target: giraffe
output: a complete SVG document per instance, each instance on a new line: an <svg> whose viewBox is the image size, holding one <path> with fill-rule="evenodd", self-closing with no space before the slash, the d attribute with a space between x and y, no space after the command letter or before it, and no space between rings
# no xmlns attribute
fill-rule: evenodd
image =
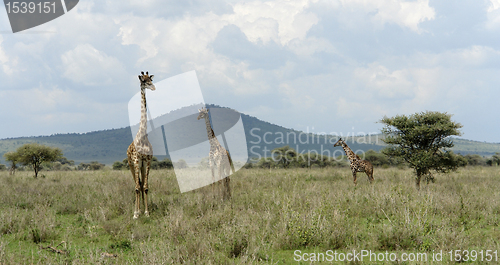
<svg viewBox="0 0 500 265"><path fill-rule="evenodd" d="M147 199L148 191L148 178L153 152L152 146L147 137L147 117L146 94L146 89L151 89L153 92L156 88L152 82L153 75L149 76L148 73L141 72L139 76L141 92L141 117L139 129L133 141L127 149L127 158L129 167L135 182L135 188L136 198L133 218L137 219L140 213L140 193L142 194L145 210L144 214L147 218L149 216ZM141 181L140 175L142 175L142 179Z"/></svg>
<svg viewBox="0 0 500 265"><path fill-rule="evenodd" d="M361 160L359 156L354 153L348 146L345 142L345 141L340 138L334 145L334 147L341 145L344 150L350 162L350 167L352 172L354 184L356 187L357 181L356 176L357 172L365 172L367 175L370 182L371 184L374 180L373 175L373 167L371 163L369 161L365 160Z"/></svg>
<svg viewBox="0 0 500 265"><path fill-rule="evenodd" d="M211 169L213 183L216 181L214 172L216 166L218 170L218 177L217 181L224 179L225 192L223 190L223 199L228 199L231 197L230 182L230 167L234 173L235 171L234 166L230 155L228 151L219 143L211 126L209 118L209 111L206 107L199 110L198 120L205 119L206 128L209 141L210 145L209 158L209 165Z"/></svg>
<svg viewBox="0 0 500 265"><path fill-rule="evenodd" d="M12 165L9 170L9 175L14 175L15 173L16 168L17 168L15 163L12 163Z"/></svg>

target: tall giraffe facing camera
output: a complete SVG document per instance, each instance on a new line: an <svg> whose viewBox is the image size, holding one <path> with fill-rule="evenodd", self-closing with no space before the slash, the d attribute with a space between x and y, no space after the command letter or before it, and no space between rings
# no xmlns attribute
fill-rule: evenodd
<svg viewBox="0 0 500 265"><path fill-rule="evenodd" d="M153 149L151 144L148 139L147 132L147 116L146 93L146 89L149 89L153 91L156 89L152 81L153 75L149 76L148 73L141 72L139 76L141 93L141 116L139 129L133 141L127 149L127 158L129 167L135 182L135 188L136 198L133 218L138 219L140 212L140 194L142 194L145 209L144 214L147 218L149 216L147 199L148 191L148 178L151 162L153 155Z"/></svg>

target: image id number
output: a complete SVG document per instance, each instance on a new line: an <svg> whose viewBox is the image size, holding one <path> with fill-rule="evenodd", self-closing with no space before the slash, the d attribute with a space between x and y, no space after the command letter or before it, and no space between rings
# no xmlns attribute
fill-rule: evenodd
<svg viewBox="0 0 500 265"><path fill-rule="evenodd" d="M55 1L51 2L37 2L39 3L31 2L8 2L4 5L6 5L7 13L11 13L16 14L20 13L22 14L31 13L29 14L37 13L41 14L42 13L48 14L49 13L55 13L56 11L56 5Z"/></svg>

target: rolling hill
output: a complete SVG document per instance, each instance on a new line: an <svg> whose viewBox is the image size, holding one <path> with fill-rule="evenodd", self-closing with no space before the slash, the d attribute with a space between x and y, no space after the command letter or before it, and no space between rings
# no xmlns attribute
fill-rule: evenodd
<svg viewBox="0 0 500 265"><path fill-rule="evenodd" d="M130 127L122 128L91 132L80 134L76 133L60 134L45 136L10 138L0 140L0 160L4 163L3 156L6 152L15 150L25 143L34 142L50 146L61 148L65 157L78 163L96 161L109 165L116 161L122 161L126 156L126 150L133 139ZM269 156L271 150L288 144L300 153L316 152L331 156L337 156L343 154L342 149L332 147L336 140L334 136L312 134L293 130L269 123L248 115L240 114L246 136L248 157ZM456 153L469 154L478 154L484 156L490 156L500 151L500 144L473 141L457 138L453 149ZM384 147L383 141L374 141L380 139L380 135L371 135L373 136L351 137L346 138L348 145L355 151L366 151L372 149L378 151ZM210 105L211 109L229 109L218 106ZM187 135L181 135L173 141L181 140ZM173 117L179 117L178 113L183 113L182 109Z"/></svg>

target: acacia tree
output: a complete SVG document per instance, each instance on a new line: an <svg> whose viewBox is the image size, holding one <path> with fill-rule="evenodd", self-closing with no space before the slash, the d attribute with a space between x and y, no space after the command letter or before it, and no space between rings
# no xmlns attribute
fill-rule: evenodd
<svg viewBox="0 0 500 265"><path fill-rule="evenodd" d="M35 177L36 179L41 168L41 164L44 162L53 162L61 158L62 158L62 151L58 148L54 148L38 144L39 143L28 143L18 148L16 152L18 159L17 161L25 165L31 166L35 172Z"/></svg>
<svg viewBox="0 0 500 265"><path fill-rule="evenodd" d="M17 152L8 152L4 154L6 161L10 162L9 175L15 174L15 171L17 167L17 165L19 158Z"/></svg>
<svg viewBox="0 0 500 265"><path fill-rule="evenodd" d="M265 168L270 169L275 165L275 161L270 157L261 157L261 159L257 162L257 166L261 168Z"/></svg>
<svg viewBox="0 0 500 265"><path fill-rule="evenodd" d="M500 153L497 152L496 154L492 156L492 158L487 161L487 164L491 166L496 166L500 165Z"/></svg>
<svg viewBox="0 0 500 265"><path fill-rule="evenodd" d="M451 114L427 111L408 116L400 115L390 118L385 117L380 121L386 126L381 130L385 137L384 142L390 145L381 151L391 158L400 158L407 162L409 166L413 168L416 174L415 181L417 189L419 189L422 176L426 176L431 179L431 170L446 173L457 168L461 164L458 158L453 152L447 149L454 146L453 142L450 136L457 136L461 135L459 129L463 126L451 120Z"/></svg>
<svg viewBox="0 0 500 265"><path fill-rule="evenodd" d="M292 148L287 145L282 147L276 148L271 151L271 155L272 155L274 160L277 164L281 164L284 168L288 168L288 167L297 157L297 152Z"/></svg>

